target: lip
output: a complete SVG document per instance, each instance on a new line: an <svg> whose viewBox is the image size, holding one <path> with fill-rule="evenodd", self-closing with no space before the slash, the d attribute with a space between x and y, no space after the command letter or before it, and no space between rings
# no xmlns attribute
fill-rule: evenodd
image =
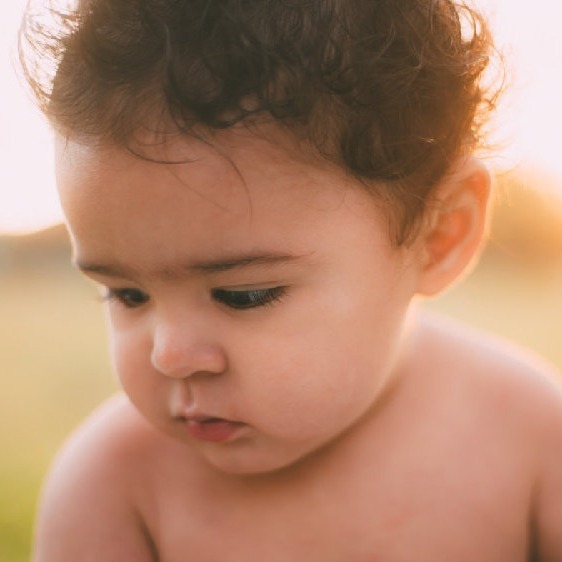
<svg viewBox="0 0 562 562"><path fill-rule="evenodd" d="M201 415L188 415L177 418L184 424L186 431L190 437L198 441L221 443L231 442L240 437L245 433L249 426L242 422L216 417Z"/></svg>

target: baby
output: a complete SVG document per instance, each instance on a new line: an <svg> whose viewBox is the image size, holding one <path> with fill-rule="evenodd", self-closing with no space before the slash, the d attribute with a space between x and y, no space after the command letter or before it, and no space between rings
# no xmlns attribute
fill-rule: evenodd
<svg viewBox="0 0 562 562"><path fill-rule="evenodd" d="M448 287L472 264L482 243L490 181L486 168L473 156L493 96L481 84L492 50L487 24L475 10L450 0L81 0L71 8L52 8L48 18L29 6L21 32L22 62L29 81L56 134L57 181L78 268L102 287L107 305L112 358L123 392L99 408L71 437L55 461L38 512L34 562L561 562L562 558L562 394L556 375L503 344L440 318L416 312L415 303Z"/></svg>

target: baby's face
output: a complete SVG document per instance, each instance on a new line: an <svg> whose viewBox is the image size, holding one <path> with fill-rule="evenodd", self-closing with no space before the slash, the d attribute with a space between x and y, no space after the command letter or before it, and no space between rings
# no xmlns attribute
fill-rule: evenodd
<svg viewBox="0 0 562 562"><path fill-rule="evenodd" d="M361 421L375 412L380 396L398 374L404 349L405 317L416 286L418 268L414 249L398 249L390 242L388 221L369 194L352 179L328 164L314 164L249 133L232 131L219 134L212 147L193 140L176 140L165 149L153 149L152 157L185 161L177 165L148 162L116 147L89 147L61 141L58 146L57 169L60 194L74 243L77 266L105 288L112 354L117 375L128 398L152 424L185 443L218 469L233 473L264 472L284 467L333 442L342 432L361 428Z"/></svg>

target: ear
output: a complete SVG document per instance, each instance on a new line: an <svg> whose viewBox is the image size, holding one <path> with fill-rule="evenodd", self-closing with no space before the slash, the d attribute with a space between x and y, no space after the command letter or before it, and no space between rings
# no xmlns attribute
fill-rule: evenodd
<svg viewBox="0 0 562 562"><path fill-rule="evenodd" d="M487 225L487 206L489 198L491 179L487 168L477 159L464 159L453 167L442 182L436 186L426 212L424 224L417 241L421 246L419 255L422 261L420 265L417 292L422 295L431 296L447 288L463 274L475 260L482 243Z"/></svg>

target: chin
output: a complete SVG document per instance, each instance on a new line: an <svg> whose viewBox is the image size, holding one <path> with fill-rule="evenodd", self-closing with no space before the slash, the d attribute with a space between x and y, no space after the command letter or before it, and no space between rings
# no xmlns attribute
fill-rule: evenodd
<svg viewBox="0 0 562 562"><path fill-rule="evenodd" d="M230 449L226 446L222 450L204 451L200 451L200 453L207 463L212 466L217 470L225 474L241 476L264 475L277 473L285 471L298 465L312 453L301 452L292 454L274 454L261 451L242 450L242 448Z"/></svg>
<svg viewBox="0 0 562 562"><path fill-rule="evenodd" d="M299 459L282 461L274 459L258 459L232 455L205 455L205 460L216 469L225 474L241 476L264 475L281 471L295 464Z"/></svg>

